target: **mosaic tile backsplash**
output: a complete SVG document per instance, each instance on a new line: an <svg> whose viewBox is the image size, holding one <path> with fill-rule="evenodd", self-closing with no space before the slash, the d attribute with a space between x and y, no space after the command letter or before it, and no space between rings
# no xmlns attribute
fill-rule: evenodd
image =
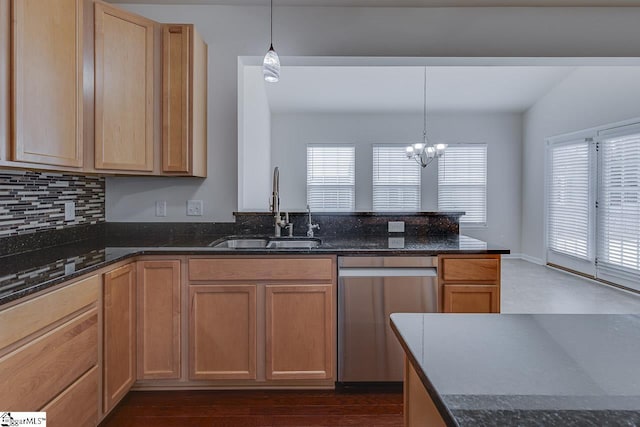
<svg viewBox="0 0 640 427"><path fill-rule="evenodd" d="M62 229L67 227L100 223L105 221L105 181L103 177L65 175L57 173L24 171L0 170L0 238L49 230ZM75 202L75 220L65 221L64 206L65 202Z"/></svg>

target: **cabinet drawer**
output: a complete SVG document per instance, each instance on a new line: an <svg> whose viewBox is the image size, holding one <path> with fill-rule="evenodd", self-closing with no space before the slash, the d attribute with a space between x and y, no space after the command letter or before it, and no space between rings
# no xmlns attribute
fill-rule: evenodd
<svg viewBox="0 0 640 427"><path fill-rule="evenodd" d="M97 275L73 284L4 310L0 312L0 325L9 325L0 329L0 350L75 312L96 302L99 294L101 281Z"/></svg>
<svg viewBox="0 0 640 427"><path fill-rule="evenodd" d="M441 266L441 276L444 281L460 281L467 282L471 281L494 282L499 282L500 260L496 258L443 258Z"/></svg>
<svg viewBox="0 0 640 427"><path fill-rule="evenodd" d="M444 308L443 312L448 313L500 313L500 295L499 286L495 285L444 285L444 299L443 297Z"/></svg>
<svg viewBox="0 0 640 427"><path fill-rule="evenodd" d="M311 280L316 281L331 281L334 274L333 258L313 258L309 257L287 258L250 258L230 257L228 258L197 258L189 260L189 279L194 281L199 280L207 280L234 281L232 280L251 281Z"/></svg>
<svg viewBox="0 0 640 427"><path fill-rule="evenodd" d="M83 427L95 426L98 419L98 385L99 371L97 365L80 378L41 410L47 412L47 424L52 427L67 426L72 419L74 426Z"/></svg>
<svg viewBox="0 0 640 427"><path fill-rule="evenodd" d="M0 401L4 407L14 411L36 411L75 381L83 374L97 364L98 316L97 308L93 309L75 318L0 359L0 378L3 378L3 385L0 389Z"/></svg>

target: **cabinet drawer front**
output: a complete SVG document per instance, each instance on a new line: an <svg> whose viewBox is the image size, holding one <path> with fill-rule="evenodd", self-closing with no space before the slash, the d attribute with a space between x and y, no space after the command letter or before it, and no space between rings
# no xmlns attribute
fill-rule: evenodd
<svg viewBox="0 0 640 427"><path fill-rule="evenodd" d="M290 258L230 258L194 259L189 260L189 280L217 280L230 281L235 280L250 281L312 280L317 281L331 281L334 275L333 258L312 258L308 257Z"/></svg>
<svg viewBox="0 0 640 427"><path fill-rule="evenodd" d="M444 296L443 300L445 313L500 313L500 297L499 286L491 285L444 285Z"/></svg>
<svg viewBox="0 0 640 427"><path fill-rule="evenodd" d="M0 390L0 402L12 411L36 411L75 381L83 374L97 364L98 316L96 308L77 317L0 359L0 378L3 378L3 386Z"/></svg>
<svg viewBox="0 0 640 427"><path fill-rule="evenodd" d="M96 426L98 418L98 387L99 371L97 365L84 375L41 410L47 412L47 424L52 427L65 426L69 425L70 420L73 420L73 426L85 427Z"/></svg>
<svg viewBox="0 0 640 427"><path fill-rule="evenodd" d="M94 276L20 304L0 312L0 325L9 325L0 329L0 350L75 312L96 302L99 294L101 281L99 276Z"/></svg>
<svg viewBox="0 0 640 427"><path fill-rule="evenodd" d="M446 281L462 281L467 282L471 281L496 282L499 280L500 263L498 259L494 258L444 258L442 264L442 270L441 277Z"/></svg>

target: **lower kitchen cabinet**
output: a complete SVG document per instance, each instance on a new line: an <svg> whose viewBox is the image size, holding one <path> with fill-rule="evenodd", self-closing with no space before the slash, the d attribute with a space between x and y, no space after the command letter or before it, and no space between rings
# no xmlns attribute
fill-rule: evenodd
<svg viewBox="0 0 640 427"><path fill-rule="evenodd" d="M189 288L190 311L189 316L189 342L190 364L189 378L193 380L252 380L256 379L256 307L257 285L196 285Z"/></svg>
<svg viewBox="0 0 640 427"><path fill-rule="evenodd" d="M479 254L467 255L452 254L438 256L438 273L440 296L440 307L442 312L447 313L500 313L500 290L501 256L494 254L483 255Z"/></svg>
<svg viewBox="0 0 640 427"><path fill-rule="evenodd" d="M255 387L283 385L332 386L335 374L336 312L335 308L336 270L336 256L299 256L295 257L267 256L259 257L239 256L193 257L189 259L189 380L224 380L224 386L238 385Z"/></svg>
<svg viewBox="0 0 640 427"><path fill-rule="evenodd" d="M104 385L104 393L103 397L104 413L109 412L130 389L136 379L136 272L135 263L131 263L104 274Z"/></svg>
<svg viewBox="0 0 640 427"><path fill-rule="evenodd" d="M54 427L68 424L70 418L74 426L95 426L98 420L99 389L98 384L99 373L98 362L99 321L100 314L98 308L101 281L99 276L92 276L4 309L0 311L0 364L0 377L3 381L0 391L0 401L3 407L12 411L47 411L49 424Z"/></svg>
<svg viewBox="0 0 640 427"><path fill-rule="evenodd" d="M449 284L444 286L444 313L500 313L499 303L500 298L499 286L493 285L453 285Z"/></svg>
<svg viewBox="0 0 640 427"><path fill-rule="evenodd" d="M304 379L329 379L333 377L334 343L335 339L334 328L333 286L331 284L317 285L306 284L304 285L266 285L266 376L267 380Z"/></svg>
<svg viewBox="0 0 640 427"><path fill-rule="evenodd" d="M137 324L138 328L137 369L137 378L141 380L152 379L180 379L181 369L181 284L180 280L181 264L179 260L146 260L137 262Z"/></svg>

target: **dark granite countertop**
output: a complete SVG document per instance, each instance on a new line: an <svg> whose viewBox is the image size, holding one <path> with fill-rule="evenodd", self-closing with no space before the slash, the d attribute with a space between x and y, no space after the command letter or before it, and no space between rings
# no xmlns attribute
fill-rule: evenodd
<svg viewBox="0 0 640 427"><path fill-rule="evenodd" d="M350 237L320 237L322 242L319 247L311 249L215 249L207 245L226 236L217 234L195 234L180 236L149 233L143 237L107 236L103 239L88 240L0 258L0 305L4 304L133 256L153 254L160 255L210 255L319 254L357 255L398 254L431 255L447 253L510 253L507 249L499 247L462 235L411 237L364 236L356 238Z"/></svg>
<svg viewBox="0 0 640 427"><path fill-rule="evenodd" d="M640 315L561 315L547 314L541 315L391 314L392 326L411 362L447 425L465 427L554 426L640 426Z"/></svg>

